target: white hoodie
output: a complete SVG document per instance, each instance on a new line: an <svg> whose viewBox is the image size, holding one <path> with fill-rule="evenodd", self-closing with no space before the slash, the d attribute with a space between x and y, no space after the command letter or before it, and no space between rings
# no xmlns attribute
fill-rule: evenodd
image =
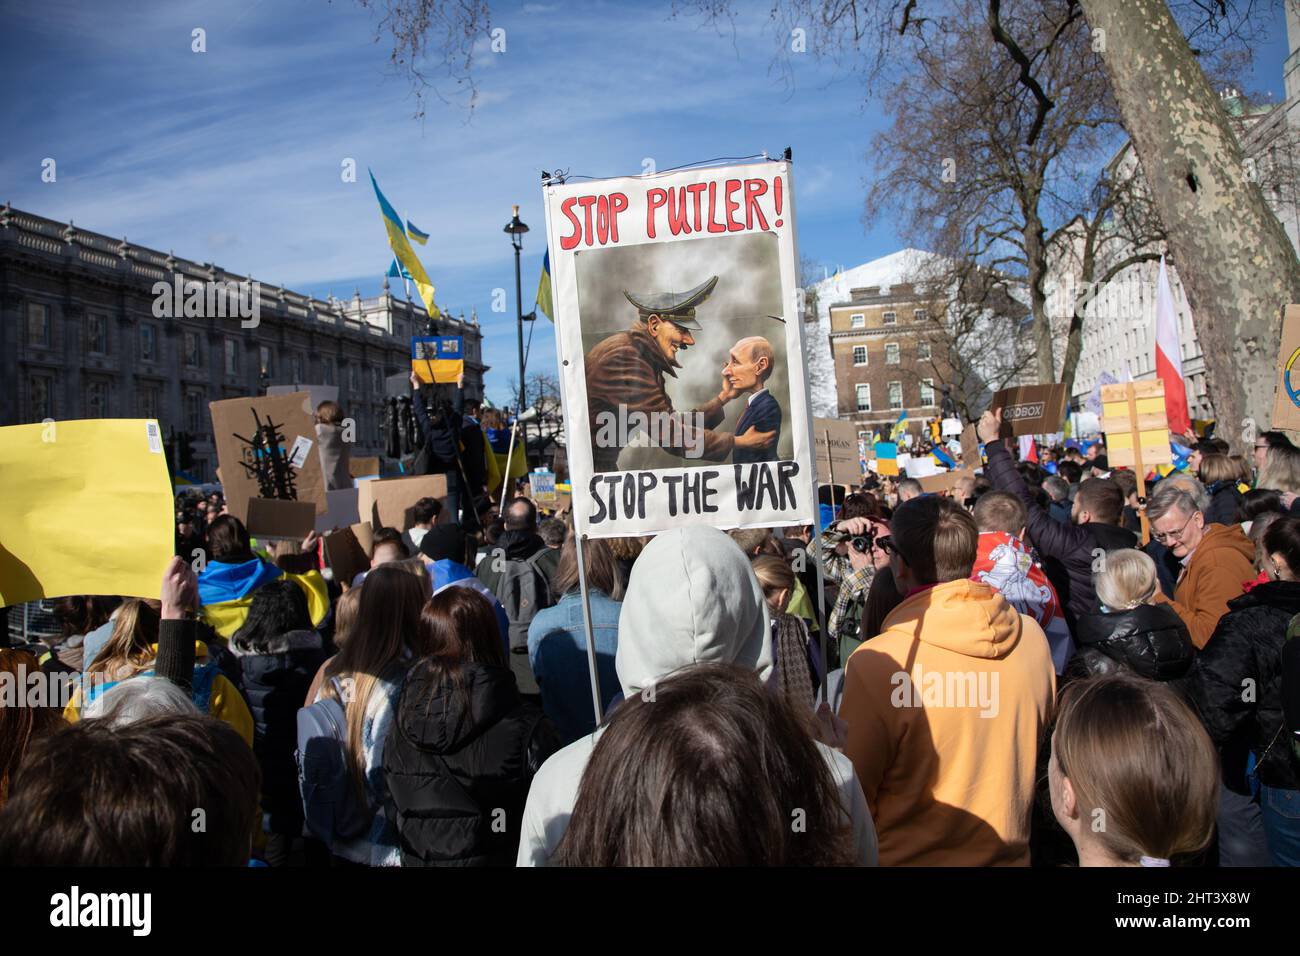
<svg viewBox="0 0 1300 956"><path fill-rule="evenodd" d="M636 561L620 615L616 667L626 699L681 668L700 662L729 663L752 667L765 682L772 672L770 625L766 602L748 559L728 536L713 528L694 526L661 533L647 546ZM545 866L563 836L576 801L581 778L601 729L559 751L545 762L533 780L524 813L517 866ZM840 792L842 805L850 819L860 864L872 866L877 864L877 839L868 807L851 762L843 755L819 744Z"/></svg>

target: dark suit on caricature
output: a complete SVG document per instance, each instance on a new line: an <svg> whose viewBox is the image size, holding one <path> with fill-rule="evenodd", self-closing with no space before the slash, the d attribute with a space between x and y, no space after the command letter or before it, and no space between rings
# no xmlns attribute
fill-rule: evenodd
<svg viewBox="0 0 1300 956"><path fill-rule="evenodd" d="M753 336L738 341L732 348L723 371L724 386L746 396L746 407L733 432L738 438L749 431L772 434L767 446L750 448L736 447L732 455L732 461L739 464L776 460L782 417L782 410L777 400L767 389L766 384L771 374L775 359L774 352L769 342L761 336Z"/></svg>
<svg viewBox="0 0 1300 956"><path fill-rule="evenodd" d="M777 460L777 445L779 441L782 418L782 410L778 401L766 389L751 397L745 410L737 424L735 434L739 436L752 429L762 432L775 432L776 436L771 444L765 448L752 449L736 448L733 453L733 463L745 463Z"/></svg>

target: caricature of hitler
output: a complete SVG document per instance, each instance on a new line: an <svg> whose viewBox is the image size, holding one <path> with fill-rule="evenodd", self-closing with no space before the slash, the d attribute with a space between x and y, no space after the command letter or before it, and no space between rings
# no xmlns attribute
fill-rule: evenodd
<svg viewBox="0 0 1300 956"><path fill-rule="evenodd" d="M638 318L629 329L606 337L586 354L585 368L590 420L593 431L593 463L595 472L616 471L621 445L617 442L596 440L597 423L637 412L671 418L673 428L661 430L660 448L679 457L700 457L713 461L727 460L735 448L759 449L775 441L775 433L752 430L739 437L713 430L725 417L724 406L741 394L724 376L719 395L687 414L676 411L665 389L665 376L676 378L677 355L695 344L694 333L703 331L696 317L696 307L711 295L719 279L716 275L685 293L634 294L624 290L625 297L638 310Z"/></svg>

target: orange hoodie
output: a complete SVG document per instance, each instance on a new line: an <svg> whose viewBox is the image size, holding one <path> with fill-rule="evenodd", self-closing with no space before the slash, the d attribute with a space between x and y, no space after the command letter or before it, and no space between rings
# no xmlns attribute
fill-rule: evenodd
<svg viewBox="0 0 1300 956"><path fill-rule="evenodd" d="M910 596L886 618L881 635L862 644L848 659L840 717L848 723L846 754L852 760L877 826L880 865L1026 865L1037 750L1055 698L1055 674L1047 638L1035 620L1017 612L994 588L968 579L941 584Z"/></svg>

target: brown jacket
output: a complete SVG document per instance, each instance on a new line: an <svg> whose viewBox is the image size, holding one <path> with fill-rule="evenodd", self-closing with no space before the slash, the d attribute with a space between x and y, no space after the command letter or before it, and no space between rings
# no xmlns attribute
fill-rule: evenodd
<svg viewBox="0 0 1300 956"><path fill-rule="evenodd" d="M1254 546L1238 525L1207 524L1204 536L1180 575L1175 590L1174 600L1170 601L1157 591L1157 603L1170 603L1188 628L1193 642L1198 650L1205 647L1213 634L1220 618L1228 612L1228 601L1244 593L1244 583L1256 577Z"/></svg>
<svg viewBox="0 0 1300 956"><path fill-rule="evenodd" d="M615 471L621 446L599 447L596 438L601 429L601 412L618 420L619 405L624 406L629 416L632 412L665 413L674 417L670 435L660 432L660 447L674 455L685 457L688 448L699 448L699 442L694 436L696 422L675 410L665 388L665 375L676 378L674 369L643 325L638 322L630 330L613 334L600 342L586 354L585 366L594 470L600 472ZM716 398L692 411L703 414L703 460L726 461L734 448L734 434L710 431L724 419L723 406ZM670 436L682 438L680 443L669 443Z"/></svg>

